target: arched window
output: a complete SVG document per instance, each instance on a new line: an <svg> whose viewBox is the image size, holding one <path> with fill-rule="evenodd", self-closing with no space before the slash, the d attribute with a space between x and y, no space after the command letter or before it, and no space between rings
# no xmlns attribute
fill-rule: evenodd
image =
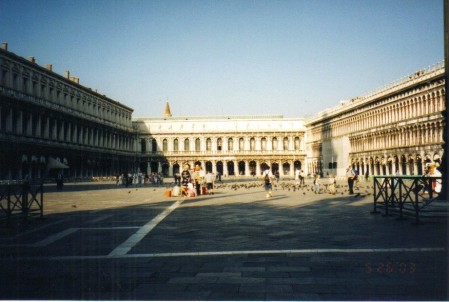
<svg viewBox="0 0 449 302"><path fill-rule="evenodd" d="M179 149L179 143L177 137L175 140L174 138L173 145L173 149L174 151L178 151Z"/></svg>
<svg viewBox="0 0 449 302"><path fill-rule="evenodd" d="M261 140L261 149L262 151L266 151L266 139L264 136Z"/></svg>
<svg viewBox="0 0 449 302"><path fill-rule="evenodd" d="M168 150L168 143L167 139L164 139L163 142L163 152L167 152Z"/></svg>
<svg viewBox="0 0 449 302"><path fill-rule="evenodd" d="M283 141L283 150L289 150L289 141L287 137L285 137Z"/></svg>
<svg viewBox="0 0 449 302"><path fill-rule="evenodd" d="M184 151L190 151L190 144L189 139L185 139L184 142Z"/></svg>
<svg viewBox="0 0 449 302"><path fill-rule="evenodd" d="M299 137L295 137L294 142L294 147L296 151L300 150L300 141Z"/></svg>
<svg viewBox="0 0 449 302"><path fill-rule="evenodd" d="M195 151L197 152L201 151L201 142L199 138L198 137L195 141Z"/></svg>
<svg viewBox="0 0 449 302"><path fill-rule="evenodd" d="M141 153L146 153L146 141L145 139L141 139Z"/></svg>
<svg viewBox="0 0 449 302"><path fill-rule="evenodd" d="M212 149L212 140L209 138L207 138L206 143L206 151L211 151Z"/></svg>
<svg viewBox="0 0 449 302"><path fill-rule="evenodd" d="M233 144L233 140L234 139L230 138L228 140L228 151L233 151L234 147Z"/></svg>
<svg viewBox="0 0 449 302"><path fill-rule="evenodd" d="M253 136L250 140L250 151L254 151L255 149L255 139Z"/></svg>
<svg viewBox="0 0 449 302"><path fill-rule="evenodd" d="M156 139L152 139L152 152L157 152L157 143Z"/></svg>
<svg viewBox="0 0 449 302"><path fill-rule="evenodd" d="M241 138L239 140L239 151L244 151L245 147L244 149L244 140L245 139Z"/></svg>
<svg viewBox="0 0 449 302"><path fill-rule="evenodd" d="M275 136L272 140L272 150L278 150L278 142L276 137Z"/></svg>
<svg viewBox="0 0 449 302"><path fill-rule="evenodd" d="M219 138L217 140L217 151L222 151L222 140L223 139Z"/></svg>

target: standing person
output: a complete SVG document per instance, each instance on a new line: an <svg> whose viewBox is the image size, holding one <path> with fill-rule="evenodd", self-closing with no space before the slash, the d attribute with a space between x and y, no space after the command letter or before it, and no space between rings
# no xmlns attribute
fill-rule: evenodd
<svg viewBox="0 0 449 302"><path fill-rule="evenodd" d="M59 172L57 176L57 190L60 191L63 189L63 176L62 172Z"/></svg>
<svg viewBox="0 0 449 302"><path fill-rule="evenodd" d="M351 166L348 166L347 170L346 171L347 183L348 181L349 194L354 194L353 188L354 184L355 173Z"/></svg>
<svg viewBox="0 0 449 302"><path fill-rule="evenodd" d="M221 177L221 173L219 172L217 172L217 178L219 182L222 182Z"/></svg>
<svg viewBox="0 0 449 302"><path fill-rule="evenodd" d="M179 173L180 172L176 172L174 176L175 184L176 185L180 185L181 183L180 178L181 180L181 177Z"/></svg>
<svg viewBox="0 0 449 302"><path fill-rule="evenodd" d="M191 177L190 170L189 172L190 166L187 164L186 163L183 167L183 170L181 174L182 181L181 182L183 187L187 188L189 183L191 183Z"/></svg>
<svg viewBox="0 0 449 302"><path fill-rule="evenodd" d="M215 175L210 171L208 171L205 177L205 178L207 189L208 194L214 194L213 191L213 184L215 179Z"/></svg>
<svg viewBox="0 0 449 302"><path fill-rule="evenodd" d="M320 183L321 185L320 175L318 174L316 174L314 180L313 185L314 193L316 194L320 194Z"/></svg>
<svg viewBox="0 0 449 302"><path fill-rule="evenodd" d="M299 182L299 174L300 172L297 168L295 171L295 186L298 186L299 189L300 180Z"/></svg>
<svg viewBox="0 0 449 302"><path fill-rule="evenodd" d="M435 179L430 181L430 185L427 189L426 187L422 193L422 194L427 193L431 194L430 193L430 192L439 194L441 192L442 184L442 179ZM427 164L427 171L424 176L427 177L441 177L442 173L438 170L434 162L429 164Z"/></svg>
<svg viewBox="0 0 449 302"><path fill-rule="evenodd" d="M272 197L272 181L273 175L271 171L270 170L266 170L263 174L264 186L266 193L266 198L268 198Z"/></svg>
<svg viewBox="0 0 449 302"><path fill-rule="evenodd" d="M138 186L141 187L142 187L142 174L140 171L138 174Z"/></svg>
<svg viewBox="0 0 449 302"><path fill-rule="evenodd" d="M303 170L300 170L299 174L299 178L301 189L304 185L305 187L305 180L304 182L305 177L304 172Z"/></svg>
<svg viewBox="0 0 449 302"><path fill-rule="evenodd" d="M437 177L442 177L442 173L437 169L437 165L436 164L432 164L429 168L429 172L430 176ZM432 185L434 192L439 193L437 194L441 193L442 185L442 179L438 179L434 181L433 180Z"/></svg>
<svg viewBox="0 0 449 302"><path fill-rule="evenodd" d="M328 191L329 193L334 195L335 194L336 194L335 182L336 184L335 178L333 174L329 174L329 178Z"/></svg>
<svg viewBox="0 0 449 302"><path fill-rule="evenodd" d="M278 185L280 180L280 175L279 170L276 170L274 175L276 180L276 185Z"/></svg>
<svg viewBox="0 0 449 302"><path fill-rule="evenodd" d="M201 195L201 186L203 182L204 176L204 172L201 167L200 165L196 165L195 168L195 170L193 174L193 178L195 183L195 187L197 196Z"/></svg>

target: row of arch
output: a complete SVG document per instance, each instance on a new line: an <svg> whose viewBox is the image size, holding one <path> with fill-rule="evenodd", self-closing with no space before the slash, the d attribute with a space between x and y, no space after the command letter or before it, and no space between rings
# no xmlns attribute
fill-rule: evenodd
<svg viewBox="0 0 449 302"><path fill-rule="evenodd" d="M372 133L368 133L355 136L350 138L352 151L355 152L360 152L368 149L373 150L405 147L423 145L440 144L442 140L444 126L442 121L432 123L427 123L409 126L401 128L390 128Z"/></svg>
<svg viewBox="0 0 449 302"><path fill-rule="evenodd" d="M445 102L445 88L440 88L434 91L429 91L425 94L402 100L405 96L401 94L386 101L390 105L382 106L382 102L376 102L376 104L368 107L363 107L364 112L351 111L346 118L339 116L339 121L335 121L334 123L316 127L312 130L313 139L316 140L323 138L327 139L345 134L357 132L407 120L415 118L418 116L425 116L438 113L444 110Z"/></svg>
<svg viewBox="0 0 449 302"><path fill-rule="evenodd" d="M209 137L205 138L175 138L171 139L165 138L161 138L162 146L160 147L156 139L152 138L150 147L147 139L142 138L140 142L140 149L141 153L154 152L162 151L163 152L194 151L198 152L205 151L262 151L285 150L296 150L298 151L302 149L301 140L300 136L290 137L253 137L227 138L213 138Z"/></svg>
<svg viewBox="0 0 449 302"><path fill-rule="evenodd" d="M352 167L362 175L424 175L426 164L431 163L441 164L441 154L438 152L434 152L436 153L423 155L419 154L408 154L384 156L366 157L353 157L351 160Z"/></svg>
<svg viewBox="0 0 449 302"><path fill-rule="evenodd" d="M274 174L277 170L281 176L294 177L294 170L299 170L303 167L301 161L297 160L284 161L248 160L208 160L202 161L196 160L180 162L176 161L172 163L155 161L142 161L140 164L140 172L145 174L154 173L161 173L165 176L169 176L171 177L178 173L181 173L185 164L187 164L192 168L197 165L201 166L206 171L210 171L215 174L219 174L225 176L260 176L265 170L270 169Z"/></svg>

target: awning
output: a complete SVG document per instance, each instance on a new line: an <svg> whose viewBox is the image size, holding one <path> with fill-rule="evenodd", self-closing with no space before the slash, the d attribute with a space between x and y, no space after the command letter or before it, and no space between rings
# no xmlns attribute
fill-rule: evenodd
<svg viewBox="0 0 449 302"><path fill-rule="evenodd" d="M66 165L55 159L51 157L49 157L47 165L47 170L52 169L67 169L70 167Z"/></svg>

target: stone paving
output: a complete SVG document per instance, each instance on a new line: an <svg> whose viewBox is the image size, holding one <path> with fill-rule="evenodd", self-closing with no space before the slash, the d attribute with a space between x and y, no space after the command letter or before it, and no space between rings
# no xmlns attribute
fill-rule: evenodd
<svg viewBox="0 0 449 302"><path fill-rule="evenodd" d="M362 184L358 196L348 195L341 183L337 195L313 194L309 189L293 190L291 181L277 187L272 198L267 199L259 181L246 180L239 182L229 181L219 185L214 194L184 199L164 196L165 187L123 188L110 183L68 184L62 192L56 192L52 186L47 186L44 201L44 219L30 219L26 222L14 222L10 225L0 224L0 300L321 300L448 300L448 226L446 218L428 218L419 225L413 225L414 218L398 221L395 216L371 215L373 200L370 187Z"/></svg>

